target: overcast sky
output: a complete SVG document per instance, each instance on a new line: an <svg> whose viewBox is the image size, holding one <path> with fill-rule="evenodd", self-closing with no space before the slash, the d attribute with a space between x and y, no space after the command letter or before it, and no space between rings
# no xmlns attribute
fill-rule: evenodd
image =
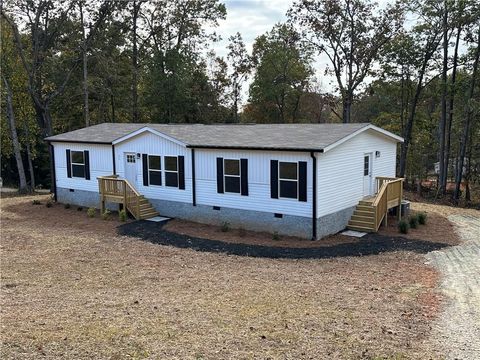
<svg viewBox="0 0 480 360"><path fill-rule="evenodd" d="M213 47L217 54L225 57L227 52L226 46L228 42L228 37L238 32L240 32L247 46L249 53L256 37L270 30L276 23L286 21L286 13L294 0L224 0L227 11L227 16L225 20L220 21L219 26L214 30L222 37L222 41L214 45ZM327 60L325 56L317 57L314 65L316 72L319 76L323 91L332 91L335 84L334 78L323 76ZM382 7L393 1L389 0L379 0L378 2ZM248 83L243 88L244 93L248 92Z"/></svg>

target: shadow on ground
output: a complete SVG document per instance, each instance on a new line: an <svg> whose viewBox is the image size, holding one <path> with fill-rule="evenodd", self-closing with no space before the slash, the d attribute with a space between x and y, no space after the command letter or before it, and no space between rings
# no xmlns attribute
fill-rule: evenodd
<svg viewBox="0 0 480 360"><path fill-rule="evenodd" d="M410 251L423 254L450 246L446 244L420 240L412 240L400 237L393 237L374 234L368 234L358 242L315 248L298 248L276 247L236 243L231 243L213 240L198 238L171 232L162 229L164 224L141 220L119 226L118 233L122 235L139 238L152 243L183 248L187 248L199 251L221 253L232 255L271 258L310 259L319 259L352 256L363 256L395 251Z"/></svg>

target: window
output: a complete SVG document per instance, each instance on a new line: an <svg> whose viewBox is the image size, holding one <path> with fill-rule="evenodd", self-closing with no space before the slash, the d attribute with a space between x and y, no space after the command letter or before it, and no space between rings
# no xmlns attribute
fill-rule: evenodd
<svg viewBox="0 0 480 360"><path fill-rule="evenodd" d="M135 163L136 161L135 155L133 154L127 154L126 157L127 163Z"/></svg>
<svg viewBox="0 0 480 360"><path fill-rule="evenodd" d="M71 164L72 176L75 177L81 178L85 178L85 163L84 152L82 151L71 151Z"/></svg>
<svg viewBox="0 0 480 360"><path fill-rule="evenodd" d="M161 157L156 155L148 155L148 168L149 180L149 184L154 185L162 185L161 176Z"/></svg>
<svg viewBox="0 0 480 360"><path fill-rule="evenodd" d="M370 172L370 171L369 167L370 168L369 164L370 160L370 156L368 155L367 154L364 158L364 176L368 176Z"/></svg>
<svg viewBox="0 0 480 360"><path fill-rule="evenodd" d="M294 162L279 162L279 196L282 198L289 198L298 199L298 163Z"/></svg>
<svg viewBox="0 0 480 360"><path fill-rule="evenodd" d="M240 161L232 159L224 159L224 176L225 192L236 193L240 193Z"/></svg>
<svg viewBox="0 0 480 360"><path fill-rule="evenodd" d="M165 185L171 187L178 187L179 184L178 179L178 158L173 156L165 156L164 158L165 172Z"/></svg>

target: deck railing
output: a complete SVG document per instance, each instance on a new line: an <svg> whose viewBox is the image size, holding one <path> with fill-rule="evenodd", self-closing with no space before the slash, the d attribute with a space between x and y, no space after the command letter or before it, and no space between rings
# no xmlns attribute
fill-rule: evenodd
<svg viewBox="0 0 480 360"><path fill-rule="evenodd" d="M118 175L106 176L98 177L99 191L101 198L101 208L102 214L105 210L105 202L109 201L123 204L126 209L138 220L140 217L140 202L141 196L135 188L125 179L118 178Z"/></svg>
<svg viewBox="0 0 480 360"><path fill-rule="evenodd" d="M374 208L375 220L374 226L376 231L378 230L382 222L383 221L387 222L387 214L389 209L398 205L398 212L397 210L399 221L401 218L401 204L403 193L403 178L398 178L376 177L378 191L372 204Z"/></svg>

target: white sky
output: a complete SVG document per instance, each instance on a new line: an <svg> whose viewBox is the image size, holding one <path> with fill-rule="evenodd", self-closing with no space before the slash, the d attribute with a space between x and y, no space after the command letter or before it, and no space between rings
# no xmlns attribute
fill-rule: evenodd
<svg viewBox="0 0 480 360"><path fill-rule="evenodd" d="M229 37L237 32L240 32L249 52L251 51L255 38L260 35L270 30L276 23L287 21L286 14L294 0L224 0L227 11L226 19L219 22L219 26L215 30L223 39L219 42L214 44L213 48L218 55L226 57L227 52L226 47ZM314 66L317 76L320 80L323 91L332 91L336 83L333 77L323 75L328 59L325 55L316 57ZM378 3L382 7L389 3L395 2L391 0L379 0ZM248 83L243 86L243 93L248 94ZM245 94L243 100L247 100Z"/></svg>

